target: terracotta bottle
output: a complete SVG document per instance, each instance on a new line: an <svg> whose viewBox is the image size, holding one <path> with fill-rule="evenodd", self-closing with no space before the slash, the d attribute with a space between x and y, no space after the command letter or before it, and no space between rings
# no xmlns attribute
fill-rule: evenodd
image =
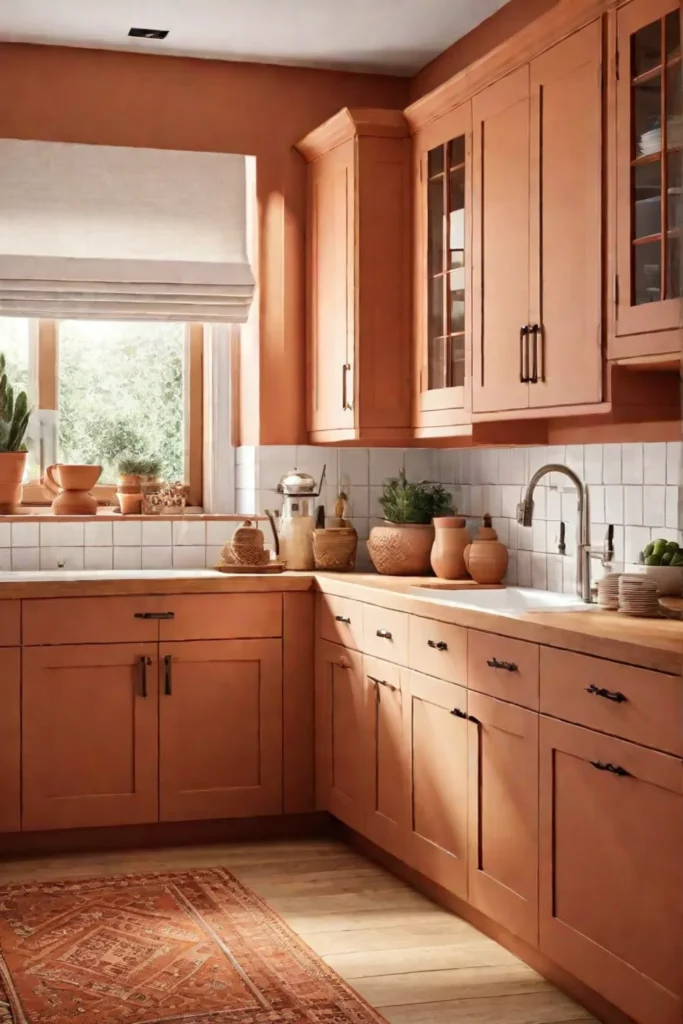
<svg viewBox="0 0 683 1024"><path fill-rule="evenodd" d="M497 538L497 533L492 527L491 515L485 514L484 519L484 524L479 531L479 535L465 551L464 557L467 568L473 579L479 584L497 584L501 582L507 572L508 562L508 550Z"/></svg>
<svg viewBox="0 0 683 1024"><path fill-rule="evenodd" d="M431 564L436 576L442 579L459 579L467 576L467 571L464 559L464 552L469 543L465 519L457 516L434 517L435 537L431 552Z"/></svg>

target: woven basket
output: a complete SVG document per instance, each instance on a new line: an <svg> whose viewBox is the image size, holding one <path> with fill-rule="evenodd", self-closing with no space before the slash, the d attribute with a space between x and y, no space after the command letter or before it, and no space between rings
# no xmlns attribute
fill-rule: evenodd
<svg viewBox="0 0 683 1024"><path fill-rule="evenodd" d="M313 533L313 548L315 564L315 569L346 572L353 571L355 564L358 540L357 531L352 527L317 529Z"/></svg>

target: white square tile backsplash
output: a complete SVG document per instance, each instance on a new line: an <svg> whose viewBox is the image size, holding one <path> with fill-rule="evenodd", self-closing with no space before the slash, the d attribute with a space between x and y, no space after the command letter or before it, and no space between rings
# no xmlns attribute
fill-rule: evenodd
<svg viewBox="0 0 683 1024"><path fill-rule="evenodd" d="M370 568L365 544L370 530L383 514L378 502L384 481L405 469L409 479L439 481L452 492L459 512L476 522L486 511L492 515L501 541L511 549L508 581L562 591L573 579L576 544L576 497L573 487L559 473L545 479L534 493L534 525L528 529L516 522L517 507L532 472L551 461L569 465L589 484L593 547L601 549L609 524L614 527L615 563L631 565L646 542L659 535L683 541L683 516L681 506L681 442L490 449L343 449L302 446L238 447L235 464L240 467L235 510L244 515L282 506L275 486L286 471L296 466L318 478L325 463L327 480L320 498L331 515L340 488L348 495L350 516L359 534L358 569ZM221 548L233 535L235 523L186 519L176 522L4 523L0 521L0 571L25 569L198 568L217 563ZM557 553L562 521L565 525L566 555ZM596 559L593 570L597 577L602 569ZM269 527L264 524L268 544Z"/></svg>

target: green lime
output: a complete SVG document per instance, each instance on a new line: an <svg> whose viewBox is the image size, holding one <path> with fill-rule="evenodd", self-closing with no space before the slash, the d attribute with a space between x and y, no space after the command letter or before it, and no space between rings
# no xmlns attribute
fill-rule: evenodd
<svg viewBox="0 0 683 1024"><path fill-rule="evenodd" d="M647 544L643 550L642 554L644 559L652 554L654 549L654 543L650 542L652 543Z"/></svg>
<svg viewBox="0 0 683 1024"><path fill-rule="evenodd" d="M661 565L661 554L653 554L645 558L645 564L649 566L657 566Z"/></svg>
<svg viewBox="0 0 683 1024"><path fill-rule="evenodd" d="M666 551L662 556L661 563L664 567L670 565L674 556L672 552Z"/></svg>
<svg viewBox="0 0 683 1024"><path fill-rule="evenodd" d="M672 554L672 555L676 553L679 549L679 544L675 541L669 541L666 547L666 551Z"/></svg>

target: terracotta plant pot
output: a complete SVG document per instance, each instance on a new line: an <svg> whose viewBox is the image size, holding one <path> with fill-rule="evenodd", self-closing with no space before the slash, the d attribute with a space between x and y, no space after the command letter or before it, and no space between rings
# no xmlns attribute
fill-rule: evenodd
<svg viewBox="0 0 683 1024"><path fill-rule="evenodd" d="M435 530L435 538L431 553L431 565L438 578L445 579L458 579L466 577L467 571L464 559L464 552L469 543L469 538L466 527L466 520L460 517L451 516L434 518L433 523Z"/></svg>
<svg viewBox="0 0 683 1024"><path fill-rule="evenodd" d="M141 493L134 494L124 493L118 491L117 496L122 515L141 514L141 509L143 497Z"/></svg>
<svg viewBox="0 0 683 1024"><path fill-rule="evenodd" d="M0 515L10 515L16 512L21 499L22 484L27 456L27 452L1 452L0 457Z"/></svg>
<svg viewBox="0 0 683 1024"><path fill-rule="evenodd" d="M368 552L375 567L380 574L389 575L424 575L430 572L430 555L434 539L434 528L432 524L394 524L385 520L383 524L372 528L368 542Z"/></svg>
<svg viewBox="0 0 683 1024"><path fill-rule="evenodd" d="M117 493L124 494L140 494L142 478L136 474L127 474L118 476L117 489Z"/></svg>

